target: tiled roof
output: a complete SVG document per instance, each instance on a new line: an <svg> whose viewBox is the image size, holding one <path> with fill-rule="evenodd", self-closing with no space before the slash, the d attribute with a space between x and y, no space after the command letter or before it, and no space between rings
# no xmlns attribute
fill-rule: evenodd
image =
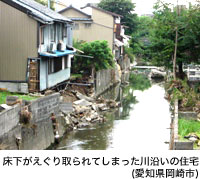
<svg viewBox="0 0 200 179"><path fill-rule="evenodd" d="M50 23L54 21L65 22L71 22L71 20L52 10L47 7L40 4L33 0L10 0L13 2L26 9L27 9L27 14L28 14L36 18L40 21L40 20L45 23Z"/></svg>
<svg viewBox="0 0 200 179"><path fill-rule="evenodd" d="M92 17L91 16L80 10L76 8L71 5L69 7L65 8L58 12L62 14L64 12L70 9L73 9L84 15L88 17Z"/></svg>

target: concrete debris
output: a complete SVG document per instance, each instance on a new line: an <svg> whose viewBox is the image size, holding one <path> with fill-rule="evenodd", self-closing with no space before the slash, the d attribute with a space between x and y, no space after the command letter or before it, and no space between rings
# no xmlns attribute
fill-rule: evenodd
<svg viewBox="0 0 200 179"><path fill-rule="evenodd" d="M45 96L50 95L56 92L52 90L46 90L45 92Z"/></svg>
<svg viewBox="0 0 200 179"><path fill-rule="evenodd" d="M86 101L88 100L82 99L74 102L75 105L86 106L91 106L92 104L93 103Z"/></svg>
<svg viewBox="0 0 200 179"><path fill-rule="evenodd" d="M7 96L6 99L6 104L10 106L12 106L18 103L20 103L20 100L18 96Z"/></svg>
<svg viewBox="0 0 200 179"><path fill-rule="evenodd" d="M1 104L0 107L0 112L4 110L8 110L12 108L12 107L6 104Z"/></svg>
<svg viewBox="0 0 200 179"><path fill-rule="evenodd" d="M118 107L119 104L117 102L113 100L109 100L106 102L109 107L112 108Z"/></svg>
<svg viewBox="0 0 200 179"><path fill-rule="evenodd" d="M77 91L75 92L77 97L77 98L81 100L85 100L90 102L94 102L94 99L90 97L84 95Z"/></svg>
<svg viewBox="0 0 200 179"><path fill-rule="evenodd" d="M105 100L104 98L100 97L97 99L91 97L87 90L86 91L75 88L76 87L71 87L68 91L64 91L62 95L64 99L61 100L61 108L62 115L64 115L65 124L67 125L73 130L86 127L93 125L97 123L101 123L105 122L105 117L99 114L102 112L118 107L119 105L120 104L113 100ZM68 100L71 99L73 100Z"/></svg>
<svg viewBox="0 0 200 179"><path fill-rule="evenodd" d="M88 123L83 122L79 123L77 127L80 128L82 128L90 126L90 124Z"/></svg>
<svg viewBox="0 0 200 179"><path fill-rule="evenodd" d="M85 113L89 112L91 109L90 107L82 106L81 106L77 105L79 106L74 106L75 112L76 114Z"/></svg>

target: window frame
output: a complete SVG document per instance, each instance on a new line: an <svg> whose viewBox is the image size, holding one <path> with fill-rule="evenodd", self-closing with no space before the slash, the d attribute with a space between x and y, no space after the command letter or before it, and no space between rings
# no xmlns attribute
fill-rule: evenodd
<svg viewBox="0 0 200 179"><path fill-rule="evenodd" d="M40 27L41 31L41 44L44 44L44 31L45 27L43 26Z"/></svg>

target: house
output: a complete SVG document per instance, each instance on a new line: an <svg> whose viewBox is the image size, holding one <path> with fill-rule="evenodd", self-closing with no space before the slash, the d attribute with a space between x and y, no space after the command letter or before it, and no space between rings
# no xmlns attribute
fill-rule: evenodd
<svg viewBox="0 0 200 179"><path fill-rule="evenodd" d="M69 19L32 0L0 0L0 42L0 88L5 88L12 92L21 92L25 93L29 92L42 91L66 80L70 78L70 73L71 59L75 51L69 46L72 46L72 30L73 22Z"/></svg>
<svg viewBox="0 0 200 179"><path fill-rule="evenodd" d="M55 3L54 4L55 10L56 12L61 10L67 7L68 6L64 3L58 0L57 0L53 2Z"/></svg>
<svg viewBox="0 0 200 179"><path fill-rule="evenodd" d="M73 30L74 28L73 35L74 39L80 40L84 41L89 42L97 40L107 40L110 47L114 55L115 51L115 25L116 23L120 23L120 19L122 16L102 9L97 7L90 3L84 7L82 8L88 11L90 13L86 13L81 10L77 9L72 6L70 6L58 12L64 16L69 18L74 21L74 25Z"/></svg>

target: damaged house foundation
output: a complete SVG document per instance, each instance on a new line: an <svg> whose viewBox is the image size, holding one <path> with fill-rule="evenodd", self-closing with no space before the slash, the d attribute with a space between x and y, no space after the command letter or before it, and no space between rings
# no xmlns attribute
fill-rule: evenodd
<svg viewBox="0 0 200 179"><path fill-rule="evenodd" d="M70 76L71 60L75 51L72 47L72 21L69 19L51 10L32 0L0 0L0 24L1 28L0 39L1 40L0 47L0 88L5 88L11 92L20 92L24 93L42 91L68 79Z"/></svg>

